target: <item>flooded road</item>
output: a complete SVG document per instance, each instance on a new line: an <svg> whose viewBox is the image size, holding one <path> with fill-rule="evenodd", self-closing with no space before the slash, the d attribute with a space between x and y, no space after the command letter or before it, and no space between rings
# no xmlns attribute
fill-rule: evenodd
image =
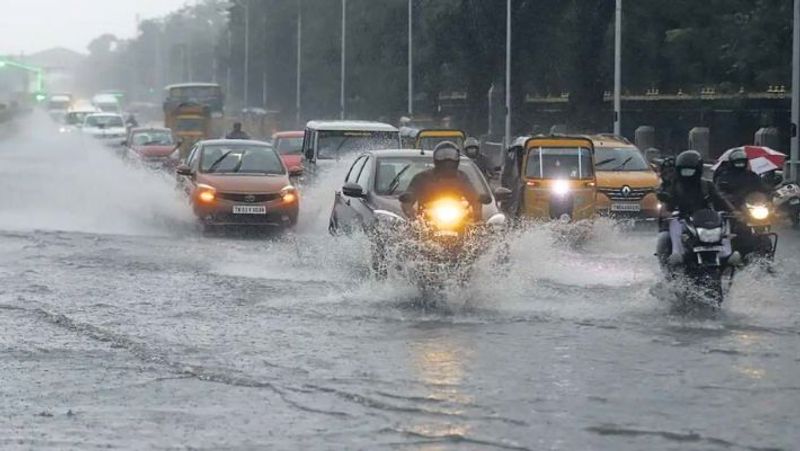
<svg viewBox="0 0 800 451"><path fill-rule="evenodd" d="M0 139L0 268L0 448L168 448L541 449L795 449L800 439L800 268L798 231L783 230L775 275L753 269L738 276L722 314L711 318L675 314L649 292L658 279L651 234L625 232L605 223L597 224L593 241L576 250L557 244L548 230L529 230L512 238L512 265L502 276L484 264L468 287L448 293L446 305L431 311L414 307L420 293L404 280L376 281L369 277L367 244L360 238L330 238L325 231L333 185L304 193L301 225L295 233L276 237L203 236L174 188L174 180L128 167L109 151L74 136L58 136L40 123L35 134L25 129Z"/></svg>

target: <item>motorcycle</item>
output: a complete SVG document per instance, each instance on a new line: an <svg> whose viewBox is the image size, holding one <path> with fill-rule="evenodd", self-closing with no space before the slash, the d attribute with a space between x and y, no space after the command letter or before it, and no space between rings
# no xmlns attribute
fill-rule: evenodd
<svg viewBox="0 0 800 451"><path fill-rule="evenodd" d="M772 231L772 224L774 216L774 207L767 195L758 192L749 194L745 199L743 217L733 228L735 235L732 241L733 248L739 252L745 260L760 259L770 261L774 260L778 242L778 235Z"/></svg>
<svg viewBox="0 0 800 451"><path fill-rule="evenodd" d="M784 183L776 188L773 194L772 201L779 215L790 219L794 227L800 226L800 186L794 183Z"/></svg>
<svg viewBox="0 0 800 451"><path fill-rule="evenodd" d="M675 212L666 221L679 221L683 230L681 236L684 252L682 260L679 264L669 264L668 259L671 249L668 232L663 232L659 240L659 248L658 257L668 282L679 281L688 285L682 285L678 295L685 300L697 302L715 307L720 307L724 299L724 283L726 278L730 286L739 255L731 252L730 245L726 244L731 237L729 220L726 216L709 209L704 209L696 212L686 219L681 217Z"/></svg>

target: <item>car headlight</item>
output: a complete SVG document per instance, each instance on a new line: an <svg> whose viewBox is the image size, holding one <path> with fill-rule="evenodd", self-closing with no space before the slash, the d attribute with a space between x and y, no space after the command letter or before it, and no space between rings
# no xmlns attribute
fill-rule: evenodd
<svg viewBox="0 0 800 451"><path fill-rule="evenodd" d="M722 239L722 228L704 229L706 228L697 228L696 230L698 238L701 242L708 243L719 243Z"/></svg>
<svg viewBox="0 0 800 451"><path fill-rule="evenodd" d="M570 186L568 180L555 180L551 188L552 192L560 196L567 195L570 191Z"/></svg>
<svg viewBox="0 0 800 451"><path fill-rule="evenodd" d="M431 203L427 209L428 216L435 227L442 229L452 229L460 226L468 215L468 211L464 201L459 201L451 199L441 199Z"/></svg>
<svg viewBox="0 0 800 451"><path fill-rule="evenodd" d="M197 189L197 200L203 203L213 203L216 199L216 189L209 185L202 184L198 184Z"/></svg>
<svg viewBox="0 0 800 451"><path fill-rule="evenodd" d="M763 205L752 205L748 204L747 206L750 217L756 220L763 220L768 218L770 214L769 208Z"/></svg>
<svg viewBox="0 0 800 451"><path fill-rule="evenodd" d="M297 191L295 187L291 185L287 185L281 190L280 195L283 202L288 204L293 203L297 201L298 197Z"/></svg>

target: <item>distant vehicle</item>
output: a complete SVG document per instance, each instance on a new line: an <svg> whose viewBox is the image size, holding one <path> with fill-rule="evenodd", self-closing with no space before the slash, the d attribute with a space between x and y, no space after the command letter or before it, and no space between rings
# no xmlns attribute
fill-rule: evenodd
<svg viewBox="0 0 800 451"><path fill-rule="evenodd" d="M204 138L219 137L224 136L225 131L224 116L224 97L220 85L213 83L182 83L165 86L165 95L162 107L164 114L164 125L177 132L176 122L177 110L183 105L191 105L202 106L207 110L206 114L209 119L208 132Z"/></svg>
<svg viewBox="0 0 800 451"><path fill-rule="evenodd" d="M250 140L221 140L201 141L193 147L185 163L178 166L177 171L179 183L188 196L195 214L206 227L230 225L246 225L267 227L290 228L296 224L299 210L299 193L290 183L289 172L276 152L268 143Z"/></svg>
<svg viewBox="0 0 800 451"><path fill-rule="evenodd" d="M71 94L54 94L49 97L47 104L47 108L48 112L53 112L57 111L66 113L70 107L72 103L73 99Z"/></svg>
<svg viewBox="0 0 800 451"><path fill-rule="evenodd" d="M80 131L88 136L98 139L104 144L113 147L121 146L127 132L122 116L118 114L104 113L94 113L86 115Z"/></svg>
<svg viewBox="0 0 800 451"><path fill-rule="evenodd" d="M371 150L398 149L402 147L398 129L388 124L378 122L360 121L309 121L306 126L303 144L303 152L307 163L317 165L326 161L335 161L353 154Z"/></svg>
<svg viewBox="0 0 800 451"><path fill-rule="evenodd" d="M79 106L74 106L67 111L63 124L58 130L62 133L72 133L81 129L86 118L89 114L100 113L100 110L91 105L81 105Z"/></svg>
<svg viewBox="0 0 800 451"><path fill-rule="evenodd" d="M180 142L176 140L171 130L166 128L139 127L131 129L128 134L126 140L127 152L126 156L131 160L139 163L146 167L153 169L163 169L171 171L175 170L179 162L179 156L177 150Z"/></svg>
<svg viewBox="0 0 800 451"><path fill-rule="evenodd" d="M433 150L438 144L444 141L451 141L463 150L466 135L463 131L455 129L439 129L435 128L427 129L421 129L409 127L403 127L399 130L402 141L403 148L416 149Z"/></svg>
<svg viewBox="0 0 800 451"><path fill-rule="evenodd" d="M112 94L98 94L93 97L91 103L97 108L106 113L122 114L122 110L121 105L117 97Z"/></svg>
<svg viewBox="0 0 800 451"><path fill-rule="evenodd" d="M287 168L303 168L303 141L304 131L284 131L273 134L272 141L273 146L280 156Z"/></svg>
<svg viewBox="0 0 800 451"><path fill-rule="evenodd" d="M592 135L587 137L594 143L596 166L597 190L597 202L596 206L598 213L623 218L642 220L655 220L660 216L659 202L656 196L661 180L639 149L624 138L611 135Z"/></svg>
<svg viewBox="0 0 800 451"><path fill-rule="evenodd" d="M216 137L213 131L214 123L209 109L207 105L192 103L185 103L177 106L169 111L166 116L166 122L168 126L179 139L182 143L181 148L181 156L184 157L188 155L189 150L196 142Z"/></svg>

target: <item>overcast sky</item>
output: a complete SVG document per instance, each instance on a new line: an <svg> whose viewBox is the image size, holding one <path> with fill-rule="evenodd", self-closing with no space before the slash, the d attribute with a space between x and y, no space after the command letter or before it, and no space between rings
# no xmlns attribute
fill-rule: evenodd
<svg viewBox="0 0 800 451"><path fill-rule="evenodd" d="M196 0L0 0L0 54L32 53L53 47L60 46L84 53L88 52L86 48L91 40L101 34L108 32L124 38L132 37L136 31L136 14L143 19L161 16Z"/></svg>

